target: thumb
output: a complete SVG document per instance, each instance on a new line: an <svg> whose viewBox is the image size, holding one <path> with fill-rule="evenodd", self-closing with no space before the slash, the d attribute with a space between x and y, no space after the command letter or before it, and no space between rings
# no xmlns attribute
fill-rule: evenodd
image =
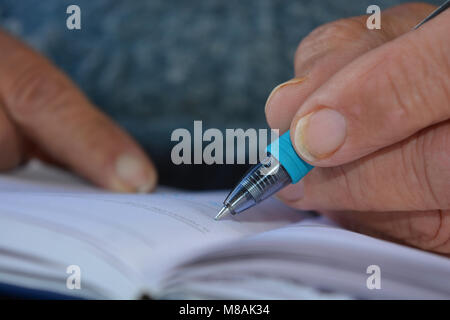
<svg viewBox="0 0 450 320"><path fill-rule="evenodd" d="M298 153L306 160L317 166L335 166L353 161L384 147L394 144L431 125L449 119L450 115L450 47L448 32L450 25L450 11L447 10L421 28L407 33L363 55L339 71L309 97L299 110L291 124L291 138Z"/></svg>
<svg viewBox="0 0 450 320"><path fill-rule="evenodd" d="M122 130L103 114L95 108L71 81L44 58L11 37L0 32L0 101L9 117L23 134L47 154L100 186L122 192L148 191L156 185L156 173L153 166L139 146Z"/></svg>

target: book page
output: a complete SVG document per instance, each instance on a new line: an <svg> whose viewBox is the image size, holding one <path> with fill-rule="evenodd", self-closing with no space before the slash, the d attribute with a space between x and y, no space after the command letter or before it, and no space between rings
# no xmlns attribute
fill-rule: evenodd
<svg viewBox="0 0 450 320"><path fill-rule="evenodd" d="M54 262L52 271L65 278L65 266L75 264L95 282L96 276L105 280L104 270L95 267L88 257L83 257L87 252L98 260L106 261L132 282L142 284L142 276L145 269L145 285L152 289L168 269L191 256L214 246L283 226L301 220L304 215L283 206L276 200L272 200L238 217L230 217L219 222L213 219L227 193L223 191L209 192L188 192L164 188L158 189L156 193L135 195L110 193L93 187L65 172L34 162L27 167L13 173L0 176L0 258L3 252L16 253ZM27 274L34 269L16 257L15 259L0 259L0 266L7 270L16 269L20 262Z"/></svg>
<svg viewBox="0 0 450 320"><path fill-rule="evenodd" d="M219 299L237 298L242 299L256 298L265 299L339 298L388 299L450 299L450 259L432 253L371 237L339 228L324 218L306 219L297 223L246 238L232 245L222 246L181 266L165 279L164 297L179 298L183 297L200 298L211 297ZM379 288L374 287L371 278L374 270L369 268L377 268L379 272Z"/></svg>

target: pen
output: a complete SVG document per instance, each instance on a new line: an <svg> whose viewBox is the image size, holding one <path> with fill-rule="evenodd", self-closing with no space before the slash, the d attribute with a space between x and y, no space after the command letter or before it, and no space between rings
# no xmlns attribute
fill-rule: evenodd
<svg viewBox="0 0 450 320"><path fill-rule="evenodd" d="M297 154L292 145L290 138L290 131L288 131L267 147L267 157L262 161L250 169L244 177L225 199L223 207L214 219L218 220L228 214L234 215L240 213L249 208L264 200L289 184L296 183L308 173L314 167L302 160Z"/></svg>
<svg viewBox="0 0 450 320"><path fill-rule="evenodd" d="M236 215L268 198L289 184L294 184L301 180L313 167L298 156L292 145L290 138L290 132L288 131L267 147L267 157L262 161L250 169L223 202L223 206L215 218L217 221L227 214ZM417 29L430 20L445 10L450 7L450 0L448 0L413 28Z"/></svg>
<svg viewBox="0 0 450 320"><path fill-rule="evenodd" d="M447 0L439 7L435 10L429 15L414 27L413 29L417 29L422 26L422 25L435 17L450 7L450 0Z"/></svg>

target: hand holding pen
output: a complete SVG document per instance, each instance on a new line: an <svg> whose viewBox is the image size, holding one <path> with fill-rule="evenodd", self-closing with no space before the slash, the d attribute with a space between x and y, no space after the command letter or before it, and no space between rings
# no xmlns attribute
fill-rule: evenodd
<svg viewBox="0 0 450 320"><path fill-rule="evenodd" d="M290 129L290 139L297 154L302 158L301 162L316 166L300 182L286 186L277 196L287 204L298 209L316 210L336 220L344 226L361 232L392 239L425 249L450 255L450 10L444 10L436 17L415 30L410 31L433 10L433 6L422 4L408 4L385 10L382 14L381 30L367 30L365 16L341 20L319 27L300 43L295 58L295 78L275 88L268 99L266 107L267 119L271 127L285 132ZM225 206L221 213L236 213L234 208L245 208L242 198L266 198L258 192L269 188L270 181L252 177L243 179L249 191L243 197L245 186L238 187L225 202ZM288 185L289 175L281 171L279 180ZM309 168L297 170L306 174Z"/></svg>

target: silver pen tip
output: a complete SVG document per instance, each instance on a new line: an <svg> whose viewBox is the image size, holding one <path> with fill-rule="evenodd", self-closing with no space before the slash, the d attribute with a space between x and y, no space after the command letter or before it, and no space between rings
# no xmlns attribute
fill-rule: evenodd
<svg viewBox="0 0 450 320"><path fill-rule="evenodd" d="M215 220L219 220L224 216L230 213L229 207L225 206L219 211L220 212L216 215Z"/></svg>

